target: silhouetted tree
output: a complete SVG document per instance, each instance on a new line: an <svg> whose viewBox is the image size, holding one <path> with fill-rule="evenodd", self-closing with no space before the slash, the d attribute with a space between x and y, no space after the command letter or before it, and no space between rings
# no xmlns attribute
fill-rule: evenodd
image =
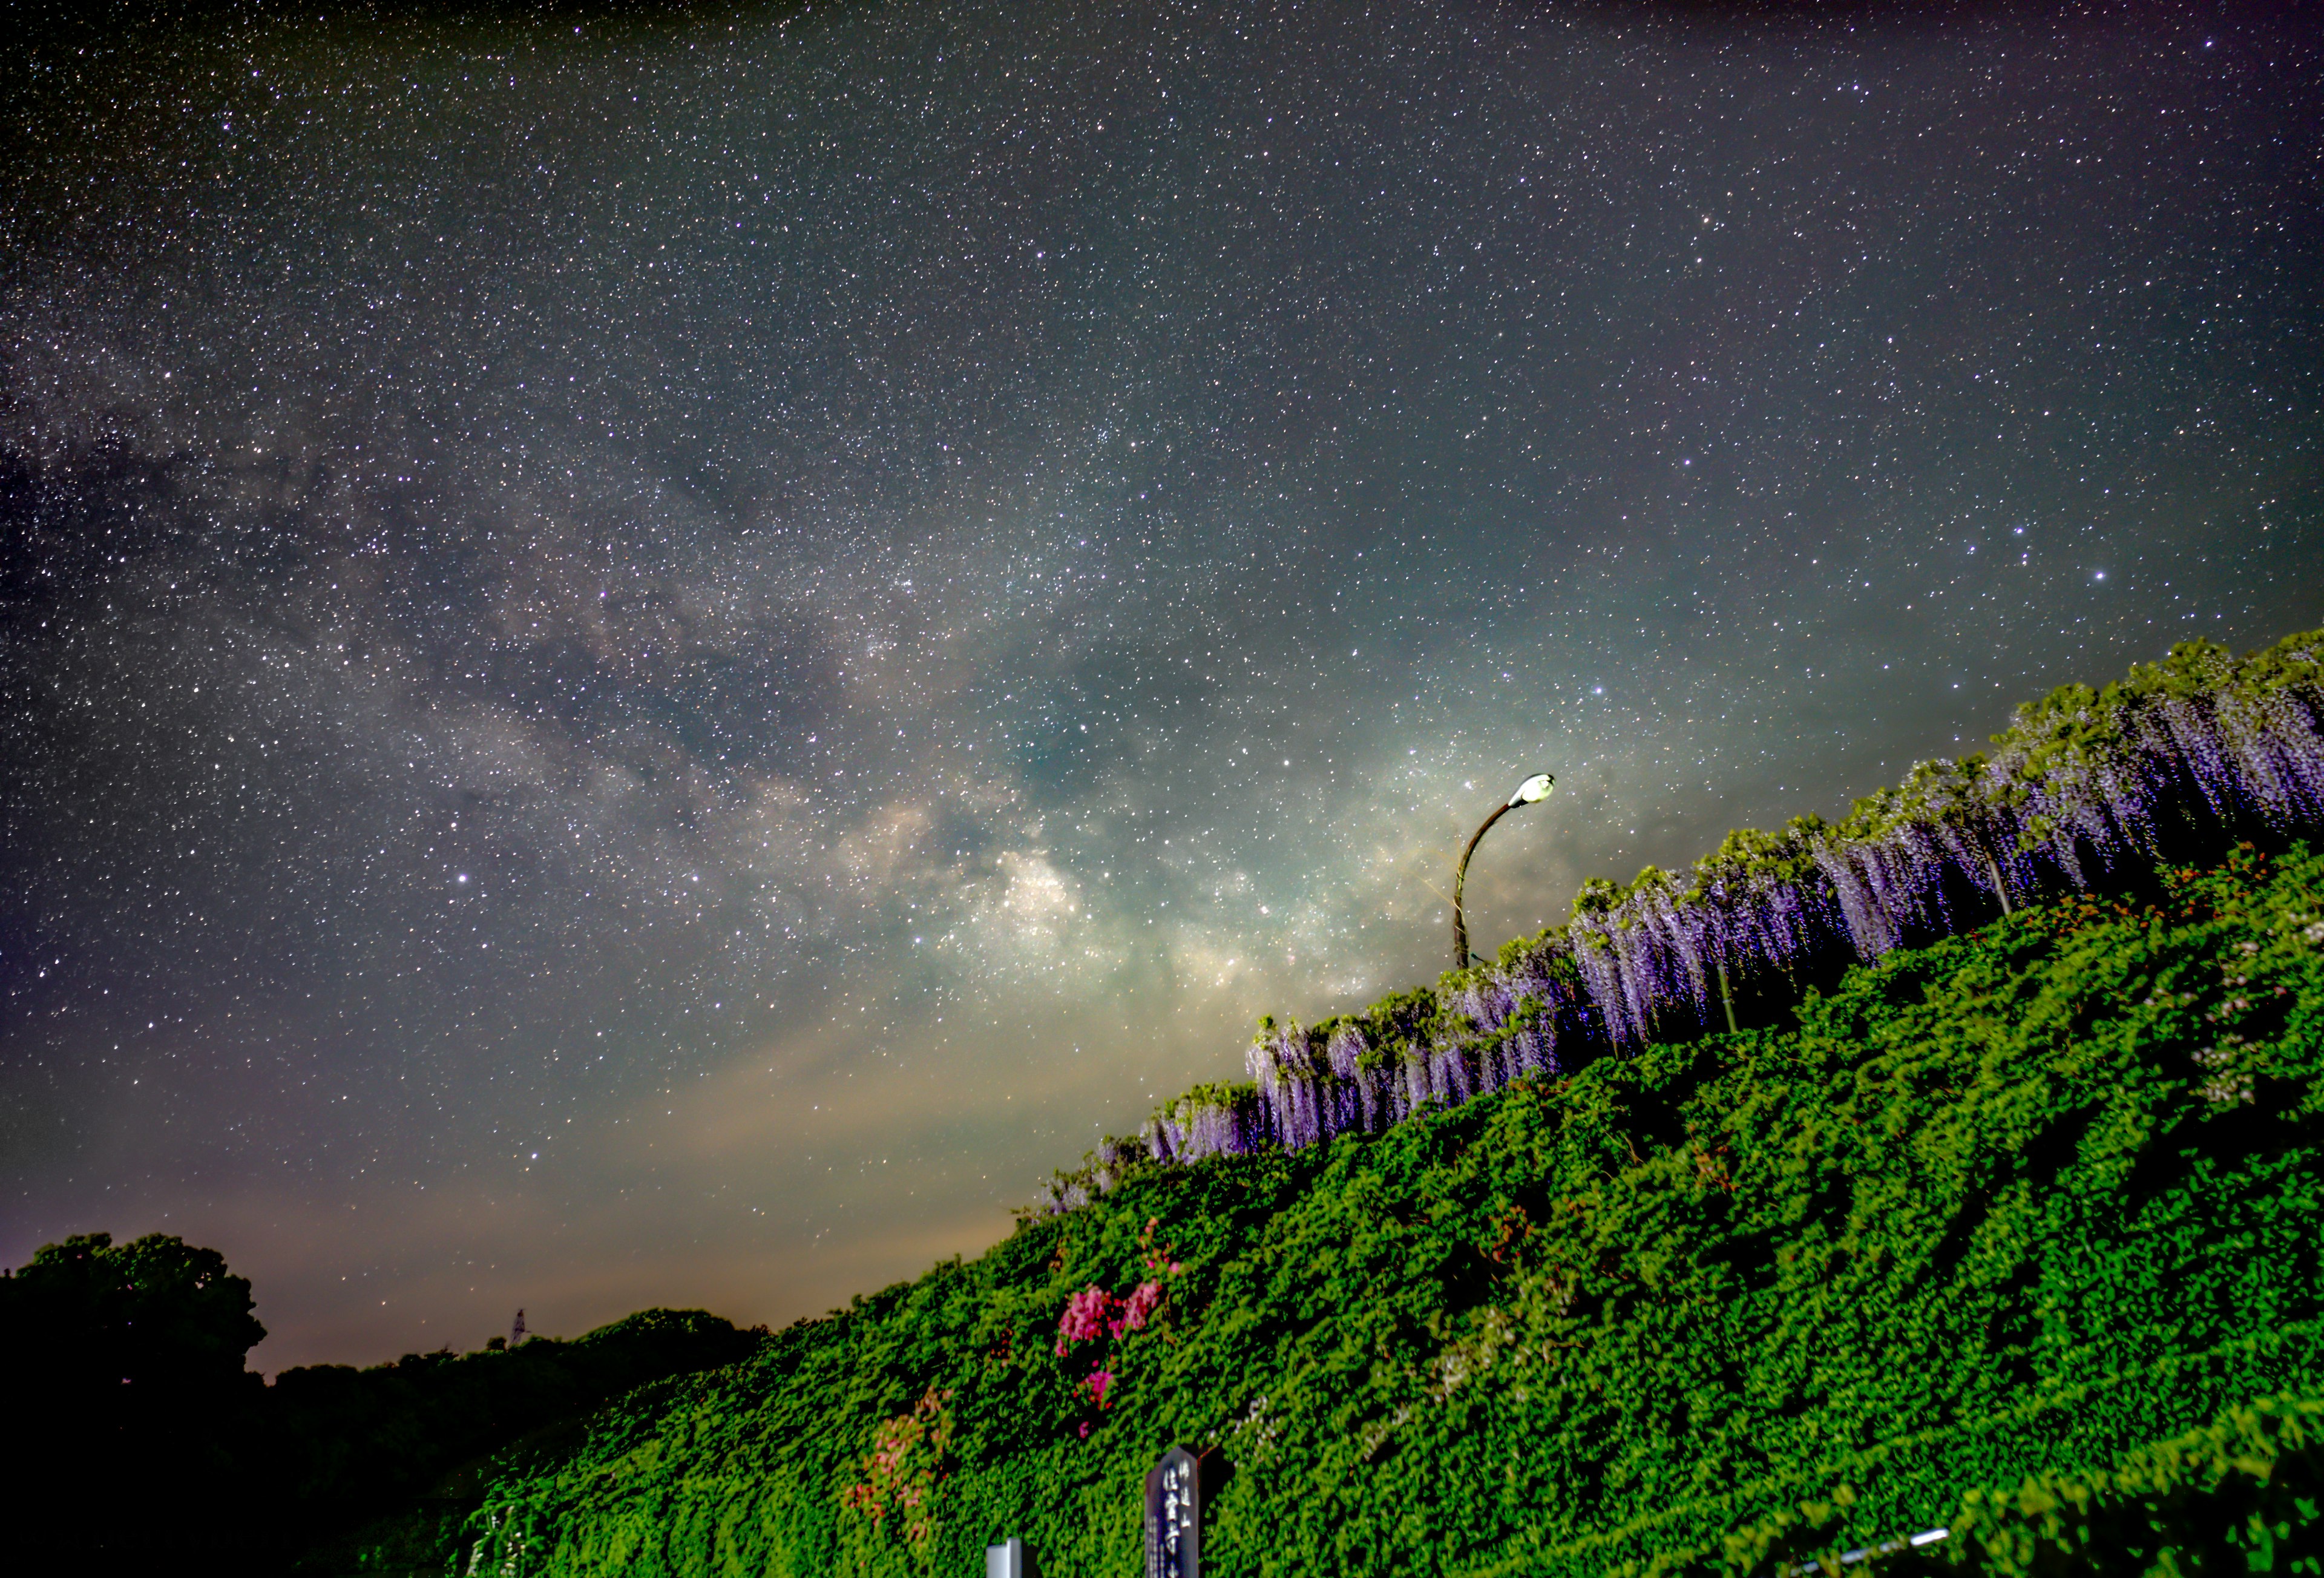
<svg viewBox="0 0 2324 1578"><path fill-rule="evenodd" d="M192 1551L221 1551L244 1525L249 1487L239 1472L264 1393L262 1378L244 1370L244 1355L266 1333L254 1317L249 1281L231 1274L219 1253L157 1233L119 1246L97 1232L42 1247L25 1267L0 1277L0 1349L12 1358L11 1421L0 1458L15 1515L6 1534L11 1562L53 1561L85 1573L140 1569L168 1556L180 1565Z"/></svg>
<svg viewBox="0 0 2324 1578"><path fill-rule="evenodd" d="M98 1232L42 1247L23 1269L0 1272L0 1343L11 1361L8 1428L0 1431L0 1571L57 1571L100 1576L227 1566L254 1578L279 1572L371 1518L436 1507L455 1518L473 1503L477 1467L490 1455L576 1421L612 1398L674 1375L739 1361L757 1352L763 1336L699 1311L646 1310L570 1342L535 1336L515 1349L498 1338L484 1352L411 1354L371 1369L324 1365L285 1371L272 1387L245 1368L245 1355L266 1333L254 1315L250 1285L216 1251L156 1234L120 1246Z"/></svg>

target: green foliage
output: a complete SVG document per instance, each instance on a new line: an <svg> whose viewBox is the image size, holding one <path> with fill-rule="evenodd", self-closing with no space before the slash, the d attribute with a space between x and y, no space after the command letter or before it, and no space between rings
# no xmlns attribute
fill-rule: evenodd
<svg viewBox="0 0 2324 1578"><path fill-rule="evenodd" d="M1843 1549L1828 1532L1858 1498L1844 1483L1826 1500L1803 1503L1728 1535L1714 1547L1656 1559L1645 1569L1655 1578L1745 1578L1784 1568L1806 1573L1855 1571L1871 1578L1906 1574L1972 1573L1997 1578L2064 1578L2068 1574L2324 1573L2324 1398L2288 1394L2231 1408L2210 1425L2128 1453L2108 1471L2027 1475L2013 1487L1971 1489L1947 1525L1890 1540L1870 1548Z"/></svg>
<svg viewBox="0 0 2324 1578"><path fill-rule="evenodd" d="M1946 1564L1957 1570L2014 1578L2074 1573L2324 1573L2324 1398L2287 1397L2260 1399L2207 1427L2134 1453L2107 1473L2031 1476L2014 1489L1969 1492L1949 1533Z"/></svg>
<svg viewBox="0 0 2324 1578"><path fill-rule="evenodd" d="M1186 1441L1224 1471L1207 1513L1205 1567L1224 1573L1640 1573L1863 1546L1960 1518L1963 1542L2101 1542L2116 1505L2167 1523L2195 1505L2140 1444L2210 1426L2246 1398L2324 1393L2324 859L2297 846L2277 859L2243 848L2213 870L2163 872L2143 901L2081 900L2029 908L1974 933L1895 954L1800 1003L1794 1025L1660 1047L1411 1121L1377 1137L1133 1173L1079 1212L1028 1223L995 1250L778 1334L740 1364L658 1382L595 1414L577 1438L489 1464L483 1513L432 1561L519 1574L908 1573L973 1571L987 1539L1024 1535L1053 1578L1132 1569L1142 1473L1167 1444ZM1058 1358L1059 1319L1074 1294L1132 1286L1159 1238L1178 1267L1159 1318L1110 1342L1107 1407L1092 1410L1084 1360ZM869 1526L848 1503L870 1461L934 1396L946 1413L941 1465L927 1473L927 1537ZM2292 1528L2293 1515L2259 1493L2255 1513ZM1416 996L1397 1011L1417 1029L1434 1006Z"/></svg>
<svg viewBox="0 0 2324 1578"><path fill-rule="evenodd" d="M856 1517L852 1527L843 1519L843 1527L860 1542L878 1542L882 1536L900 1539L910 1550L924 1552L934 1533L933 1501L936 1485L951 1467L948 1451L954 1426L946 1394L931 1389L911 1408L884 1422L875 1433L872 1448L862 1463L862 1480L843 1491L842 1506ZM860 1552L851 1565L868 1564Z"/></svg>

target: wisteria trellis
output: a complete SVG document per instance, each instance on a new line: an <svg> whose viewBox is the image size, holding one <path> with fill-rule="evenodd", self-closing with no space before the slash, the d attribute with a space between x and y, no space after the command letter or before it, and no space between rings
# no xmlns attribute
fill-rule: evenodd
<svg viewBox="0 0 2324 1578"><path fill-rule="evenodd" d="M1528 1074L1551 1074L1655 1038L1686 1038L1722 1021L1717 995L1738 985L1812 976L1840 960L1870 961L1894 948L1982 923L2022 900L2098 882L2122 864L2252 831L2287 835L2324 826L2324 634L2311 631L2239 660L2212 642L2189 642L2101 692L2072 685L2021 709L1992 755L1921 764L1899 786L1860 801L1841 823L1799 817L1778 833L1738 832L1687 872L1645 872L1627 890L1602 881L1586 884L1569 924L1505 947L1499 962L1444 976L1434 996L1413 992L1310 1029L1268 1020L1248 1055L1250 1084L1204 1086L1165 1106L1134 1140L1108 1140L1079 1171L1055 1178L1041 1208L1070 1211L1137 1166L1310 1145L1344 1131L1374 1132L1427 1105L1458 1104Z"/></svg>

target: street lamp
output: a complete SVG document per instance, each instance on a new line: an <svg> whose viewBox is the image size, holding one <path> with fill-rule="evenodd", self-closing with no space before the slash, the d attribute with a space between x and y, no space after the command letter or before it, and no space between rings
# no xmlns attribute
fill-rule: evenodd
<svg viewBox="0 0 2324 1578"><path fill-rule="evenodd" d="M1511 796L1480 825L1461 854L1452 886L1452 924L1456 969L1467 969L1471 956L1462 903L1465 873L1471 858L1488 830L1505 814L1519 806L1540 801L1551 793L1554 781L1553 774L1539 773L1526 779Z"/></svg>

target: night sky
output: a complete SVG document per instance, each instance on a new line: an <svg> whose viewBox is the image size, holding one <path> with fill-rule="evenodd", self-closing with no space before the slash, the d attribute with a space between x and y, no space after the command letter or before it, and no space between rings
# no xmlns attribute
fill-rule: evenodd
<svg viewBox="0 0 2324 1578"><path fill-rule="evenodd" d="M1114 5L1012 1L595 15L238 15L5 45L0 184L0 1262L74 1231L175 1232L256 1281L264 1368L479 1344L510 1321L569 1334L653 1303L781 1324L999 1239L1042 1177L1194 1082L1234 1075L1260 1011L1314 1020L1443 969L1452 851L1524 773L1554 771L1558 795L1501 823L1468 886L1480 947L1562 918L1581 880L1692 860L1732 826L1821 811L1985 738L2019 701L2204 636L2245 648L2323 621L2324 39L2301 7L1814 8L1482 4Z"/></svg>

